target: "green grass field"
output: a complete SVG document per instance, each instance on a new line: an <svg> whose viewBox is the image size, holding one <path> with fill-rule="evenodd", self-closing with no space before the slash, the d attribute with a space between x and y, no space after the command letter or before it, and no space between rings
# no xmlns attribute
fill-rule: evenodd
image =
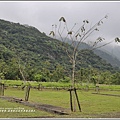
<svg viewBox="0 0 120 120"><path fill-rule="evenodd" d="M56 117L54 118L58 117L79 118L89 118L112 117L120 117L120 97L113 96L109 96L96 94L91 94L96 91L93 90L95 89L87 91L83 90L77 90L82 110L82 112L78 112L80 111L77 108L77 112L71 112L70 115L65 116L57 115L54 114L54 115L47 112L36 110L36 112L31 114L32 113L20 113L19 115L16 113L8 113L10 114L4 113L0 113L0 117L6 117L4 118L13 117L13 118L20 117ZM31 102L48 104L65 108L70 109L69 96L69 91L65 90L53 90L55 89L46 90L38 91L37 89L33 89L33 87L30 91L30 95L29 100ZM11 96L24 99L25 93L25 91L20 90L22 89L9 87L5 90L5 96ZM101 85L100 88L100 93L109 94L120 95L120 86L113 86ZM1 107L11 107L21 106L27 109L34 109L22 105L20 104L8 102L0 99L0 105L2 105ZM46 85L51 83L45 83ZM57 83L53 83L56 84L57 86ZM33 83L34 85L36 84L34 83Z"/></svg>
<svg viewBox="0 0 120 120"><path fill-rule="evenodd" d="M47 87L68 87L72 84L68 83L56 82L41 82L31 81L30 83L30 81L28 82L32 85L30 86L36 87L40 84L42 84L42 86ZM7 86L16 86L16 85L20 86L23 82L22 80L2 80L2 84L3 83ZM100 88L106 90L120 90L120 85L107 85L99 84ZM82 83L82 85L80 84L76 84L76 87L83 89L87 88L86 87L86 83ZM91 89L95 88L94 87L94 86L91 82L89 85L90 90Z"/></svg>
<svg viewBox="0 0 120 120"><path fill-rule="evenodd" d="M0 99L0 118L26 118L31 117L29 118L38 117L42 117L47 116L48 117L52 117L53 115L47 112L38 110L34 108L22 105L18 103L15 103L9 102L5 100ZM14 110L17 110L17 112L12 111ZM22 110L20 111L22 112L18 112L18 110ZM23 110L25 110L25 111L21 111Z"/></svg>

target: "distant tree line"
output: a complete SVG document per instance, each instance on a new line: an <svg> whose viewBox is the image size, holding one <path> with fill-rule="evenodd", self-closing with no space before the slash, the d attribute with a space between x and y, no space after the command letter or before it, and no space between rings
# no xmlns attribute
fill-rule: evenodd
<svg viewBox="0 0 120 120"><path fill-rule="evenodd" d="M45 61L44 64L45 65L44 67L40 69L34 68L28 65L26 67L22 65L21 66L24 74L26 78L26 80L30 81L45 82L70 82L71 79L70 72L65 69L65 67L59 64L52 70L50 70L50 63L49 61ZM84 83L92 83L96 85L97 84L113 84L120 85L120 72L118 71L117 71L113 73L107 70L106 71L100 70L96 68L90 66L87 68L82 68L76 71L75 74L75 80L76 82L81 84ZM10 80L22 80L22 77L20 73L16 59L12 59L8 66L5 62L1 60L0 61L0 79L5 80L3 79Z"/></svg>

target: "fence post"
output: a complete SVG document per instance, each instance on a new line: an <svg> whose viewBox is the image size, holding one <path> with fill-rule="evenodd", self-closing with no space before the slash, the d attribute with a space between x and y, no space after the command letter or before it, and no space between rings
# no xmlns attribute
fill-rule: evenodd
<svg viewBox="0 0 120 120"><path fill-rule="evenodd" d="M38 90L41 90L42 92L42 84L38 84Z"/></svg>
<svg viewBox="0 0 120 120"><path fill-rule="evenodd" d="M80 111L81 113L81 109L79 100L76 89L75 87L74 90L76 97L78 105Z"/></svg>
<svg viewBox="0 0 120 120"><path fill-rule="evenodd" d="M27 85L26 88L25 97L25 101L28 101L29 97L30 89L30 85Z"/></svg>
<svg viewBox="0 0 120 120"><path fill-rule="evenodd" d="M73 111L73 107L72 100L72 90L71 85L69 89L70 93L70 103L71 111Z"/></svg>
<svg viewBox="0 0 120 120"><path fill-rule="evenodd" d="M95 90L98 94L100 91L100 90L99 86L98 87L97 85Z"/></svg>
<svg viewBox="0 0 120 120"><path fill-rule="evenodd" d="M4 84L0 83L0 95L3 96L4 96Z"/></svg>

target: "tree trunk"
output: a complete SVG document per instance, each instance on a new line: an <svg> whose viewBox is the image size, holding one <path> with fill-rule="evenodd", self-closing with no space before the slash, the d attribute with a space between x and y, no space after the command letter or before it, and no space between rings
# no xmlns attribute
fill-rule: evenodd
<svg viewBox="0 0 120 120"><path fill-rule="evenodd" d="M72 68L72 86L74 89L75 85L75 60L73 58L73 62L72 65L73 63Z"/></svg>
<svg viewBox="0 0 120 120"><path fill-rule="evenodd" d="M28 101L29 97L30 89L30 85L28 85L27 87L26 85L26 90L25 97L25 101Z"/></svg>
<svg viewBox="0 0 120 120"><path fill-rule="evenodd" d="M19 66L19 70L21 74L24 81L24 85L26 85L26 80L24 75L20 67Z"/></svg>
<svg viewBox="0 0 120 120"><path fill-rule="evenodd" d="M72 90L73 88L72 94L73 98L72 96L73 100L73 112L77 111L76 110L76 105L75 94L74 90L75 86L75 59L73 59L72 68Z"/></svg>
<svg viewBox="0 0 120 120"><path fill-rule="evenodd" d="M71 86L69 90L70 92L70 104L71 110L73 113L73 108L72 95L72 89Z"/></svg>

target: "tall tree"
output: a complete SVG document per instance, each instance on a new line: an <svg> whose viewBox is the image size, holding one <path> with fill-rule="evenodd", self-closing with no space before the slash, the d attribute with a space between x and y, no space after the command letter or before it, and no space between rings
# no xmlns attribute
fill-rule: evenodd
<svg viewBox="0 0 120 120"><path fill-rule="evenodd" d="M104 17L97 22L92 26L88 26L89 22L88 20L83 20L83 24L79 27L77 23L74 24L71 29L68 28L68 24L66 19L63 17L62 16L59 20L58 30L58 34L62 41L63 42L65 42L70 39L71 43L71 45L73 48L73 49L70 53L68 49L68 45L67 43L65 47L64 45L64 49L66 52L68 57L69 57L72 67L72 73L71 77L72 77L71 83L72 85L72 89L76 88L75 87L75 70L77 62L78 48L82 42L88 41L87 40L87 38L95 31L99 31L99 27L103 24L104 20L108 18L108 17L106 14ZM89 42L91 46L91 50L99 48L104 46L113 42L113 40L111 41L98 46L98 44L106 40L102 37L98 37L98 38L94 40L96 41L89 41ZM52 36L56 38L57 34L56 31L57 27L55 24L55 30L52 29L52 30L49 35L54 35ZM76 111L75 98L74 96L73 98L74 103L73 107L74 105L73 111ZM115 38L115 42L120 42L120 40L117 36L117 38ZM73 94L71 95L75 96L73 91ZM52 27L53 29L53 24Z"/></svg>

